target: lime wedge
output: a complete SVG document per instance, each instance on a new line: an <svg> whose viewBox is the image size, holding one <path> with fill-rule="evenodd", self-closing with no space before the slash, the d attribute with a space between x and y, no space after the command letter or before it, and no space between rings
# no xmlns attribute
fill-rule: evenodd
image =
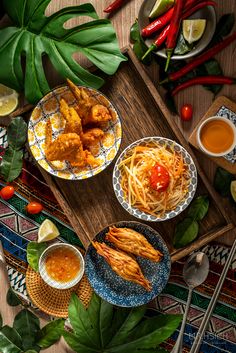
<svg viewBox="0 0 236 353"><path fill-rule="evenodd" d="M232 181L230 185L230 189L231 195L234 201L236 202L236 180Z"/></svg>
<svg viewBox="0 0 236 353"><path fill-rule="evenodd" d="M18 104L18 93L12 89L1 84L0 85L0 116L4 116L8 115L15 110Z"/></svg>
<svg viewBox="0 0 236 353"><path fill-rule="evenodd" d="M60 234L58 229L54 223L50 220L49 219L45 219L43 223L41 224L39 229L38 232L38 241L39 243L49 241L56 238Z"/></svg>
<svg viewBox="0 0 236 353"><path fill-rule="evenodd" d="M183 35L186 41L190 44L194 42L199 40L202 36L205 30L206 24L206 20L204 19L193 19L191 20L184 20L183 23Z"/></svg>
<svg viewBox="0 0 236 353"><path fill-rule="evenodd" d="M149 16L150 18L154 18L159 16L166 12L169 9L173 6L174 2L174 0L157 0L152 9Z"/></svg>

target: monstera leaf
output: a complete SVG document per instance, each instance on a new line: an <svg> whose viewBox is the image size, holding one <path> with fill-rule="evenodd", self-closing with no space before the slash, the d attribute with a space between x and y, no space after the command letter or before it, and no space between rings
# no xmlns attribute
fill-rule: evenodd
<svg viewBox="0 0 236 353"><path fill-rule="evenodd" d="M120 52L115 32L109 20L99 19L93 6L89 3L78 6L66 7L48 17L45 16L45 11L51 0L3 0L5 10L12 21L13 25L0 30L0 82L18 91L25 89L25 95L29 102L35 103L50 90L48 82L45 75L42 59L46 54L54 67L62 77L69 78L75 83L90 86L97 88L101 87L104 81L99 77L87 71L78 64L73 57L73 53L80 52L83 54L95 65L107 74L111 75L116 71L121 61L127 60ZM69 29L63 27L64 23L73 17L87 16L94 20Z"/></svg>

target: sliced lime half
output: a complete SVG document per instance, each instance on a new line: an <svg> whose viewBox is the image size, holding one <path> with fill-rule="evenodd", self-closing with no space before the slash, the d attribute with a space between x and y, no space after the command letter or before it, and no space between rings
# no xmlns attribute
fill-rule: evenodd
<svg viewBox="0 0 236 353"><path fill-rule="evenodd" d="M169 9L173 6L174 2L174 0L157 0L152 9L150 13L149 18L154 18L159 16L166 12Z"/></svg>
<svg viewBox="0 0 236 353"><path fill-rule="evenodd" d="M191 20L184 20L183 23L183 34L186 41L191 44L192 43L198 41L202 36L205 30L206 24L206 20L204 19L193 19Z"/></svg>

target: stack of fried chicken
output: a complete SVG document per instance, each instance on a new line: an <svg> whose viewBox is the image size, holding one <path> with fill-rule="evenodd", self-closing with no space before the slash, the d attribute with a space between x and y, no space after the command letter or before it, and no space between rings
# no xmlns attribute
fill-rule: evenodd
<svg viewBox="0 0 236 353"><path fill-rule="evenodd" d="M84 167L90 165L91 167L95 167L99 165L91 151L93 146L99 142L104 137L104 132L101 128L102 124L112 119L112 117L107 107L103 105L94 97L89 94L89 91L84 88L79 88L69 80L67 80L68 85L77 102L76 107L70 107L64 99L60 99L60 109L61 115L65 121L65 127L63 133L58 136L53 142L52 139L52 126L49 118L46 124L46 131L45 152L46 158L50 161L69 161L72 167Z"/></svg>
<svg viewBox="0 0 236 353"><path fill-rule="evenodd" d="M130 228L122 228L110 227L105 239L116 246L117 249L111 248L105 242L101 243L96 241L92 243L98 254L104 257L107 262L116 273L121 277L126 280L134 282L144 287L147 291L151 291L152 288L150 282L145 278L139 265L133 255L139 256L155 262L160 262L162 258L162 253L151 245L143 235Z"/></svg>

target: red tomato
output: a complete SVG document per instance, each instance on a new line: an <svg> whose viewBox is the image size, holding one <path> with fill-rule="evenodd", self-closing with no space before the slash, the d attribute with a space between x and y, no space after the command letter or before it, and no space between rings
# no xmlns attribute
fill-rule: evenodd
<svg viewBox="0 0 236 353"><path fill-rule="evenodd" d="M166 168L163 166L157 163L151 170L150 180L150 184L153 189L157 191L161 192L166 190L168 186L170 181L170 177L168 172Z"/></svg>
<svg viewBox="0 0 236 353"><path fill-rule="evenodd" d="M13 186L6 186L0 190L0 195L4 200L8 200L8 199L12 198L12 197L14 194L15 190Z"/></svg>
<svg viewBox="0 0 236 353"><path fill-rule="evenodd" d="M193 108L191 104L186 104L181 107L181 119L184 121L190 121L192 119L193 113Z"/></svg>
<svg viewBox="0 0 236 353"><path fill-rule="evenodd" d="M36 214L40 213L43 209L43 207L40 203L36 202L32 201L34 202L30 202L26 207L26 211L30 214Z"/></svg>

